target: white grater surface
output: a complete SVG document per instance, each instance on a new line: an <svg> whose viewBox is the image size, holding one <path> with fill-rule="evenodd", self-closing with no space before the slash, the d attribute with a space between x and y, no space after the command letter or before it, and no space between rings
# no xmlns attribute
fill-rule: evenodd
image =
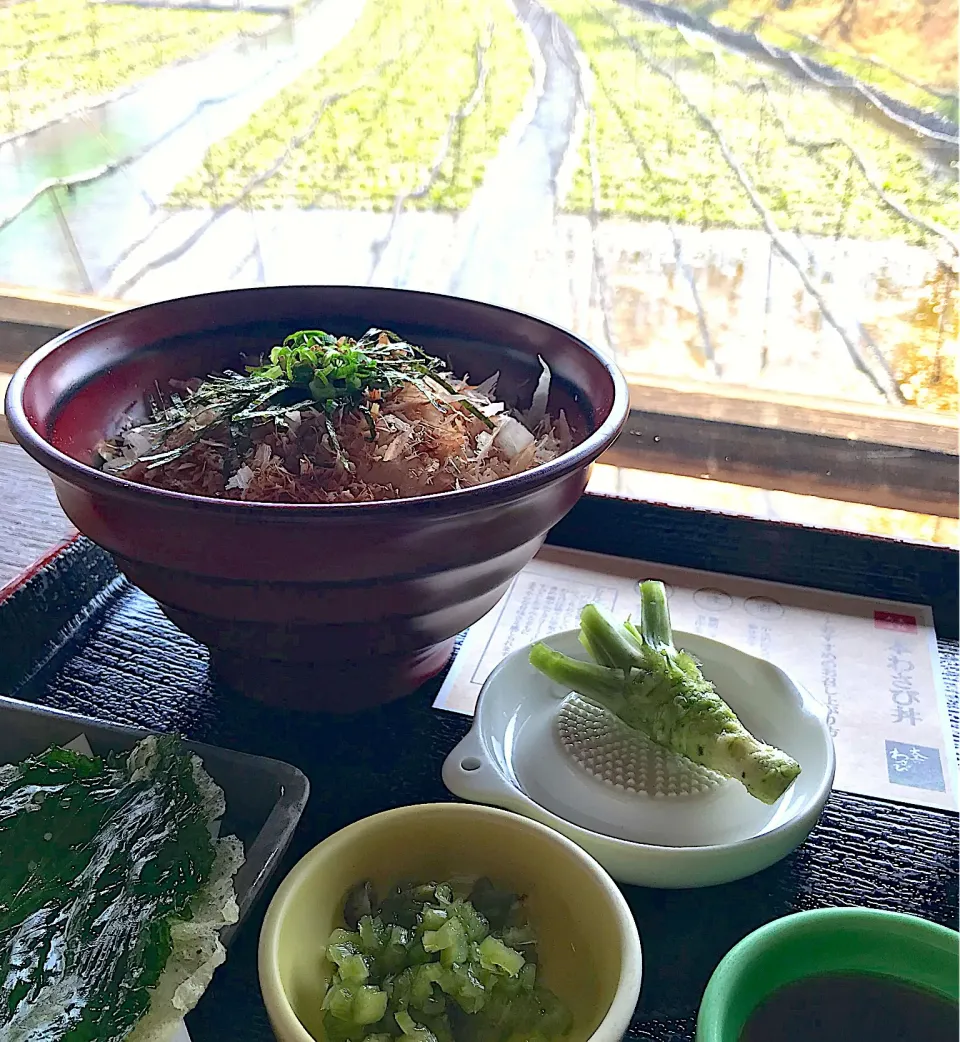
<svg viewBox="0 0 960 1042"><path fill-rule="evenodd" d="M724 783L722 776L669 752L626 725L604 709L576 695L570 695L561 705L556 717L556 729L561 743L568 755L588 773L616 790L635 795L645 795L658 799L696 796L712 792Z"/></svg>
<svg viewBox="0 0 960 1042"><path fill-rule="evenodd" d="M632 842L666 846L697 846L735 842L769 829L781 808L770 808L749 796L740 785L700 769L633 734L612 715L573 694L559 692L551 697L524 700L518 705L510 743L504 747L518 788L530 799L560 817L599 834ZM575 737L574 725L585 717L592 733Z"/></svg>

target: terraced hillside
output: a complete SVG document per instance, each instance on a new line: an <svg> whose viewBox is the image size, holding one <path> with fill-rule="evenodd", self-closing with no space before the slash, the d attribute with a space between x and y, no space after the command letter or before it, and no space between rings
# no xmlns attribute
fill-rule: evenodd
<svg viewBox="0 0 960 1042"><path fill-rule="evenodd" d="M273 17L255 14L214 11L154 9L114 4L89 3L84 0L21 0L0 7L0 135L15 133L35 127L134 83L166 65L197 56L222 40L242 33L260 33L274 21Z"/></svg>
<svg viewBox="0 0 960 1042"><path fill-rule="evenodd" d="M202 167L178 186L169 201L175 206L222 205L236 201L254 207L353 207L390 210L401 195L409 206L435 210L460 210L468 203L498 145L519 113L532 84L531 58L520 28L504 0L368 0L362 15L347 39L313 69L263 107L247 124L209 150Z"/></svg>
<svg viewBox="0 0 960 1042"><path fill-rule="evenodd" d="M767 328L777 328L778 354L799 360L806 351L819 350L809 333L831 328L868 385L889 400L952 413L957 407L956 361L958 228L960 213L956 167L923 152L945 123L938 93L849 54L846 72L868 69L916 119L929 110L930 138L903 131L878 105L868 112L872 88L857 81L858 101L800 74L810 67L801 56L794 76L684 25L684 10L635 0L549 0L576 36L592 74L584 135L565 211L592 216L596 242L608 217L667 224L676 254L665 292L691 320L683 319L690 360L720 376L733 342L752 338L751 326L764 328L758 353L762 371L768 363ZM766 304L761 315L731 317L731 301L741 295L746 271L757 282L764 255L757 247L727 250L725 261L708 259L699 273L681 253L690 228L756 230L769 244L771 260L793 270L798 304L793 312L771 306L772 267L766 277ZM636 302L657 280L620 250L597 260L610 340L649 345L663 357L656 338L636 335ZM853 312L836 264L862 265L867 256L846 258L857 239L877 242L886 261L864 279L867 300ZM713 17L770 39L771 27L762 17L747 19L744 10L770 7L745 2L713 5ZM629 362L640 371L655 363L655 356L633 347ZM819 59L837 53L809 43ZM898 244L923 251L897 255Z"/></svg>
<svg viewBox="0 0 960 1042"><path fill-rule="evenodd" d="M955 228L960 222L956 173L931 170L916 150L888 130L837 105L826 92L802 89L786 75L636 14L616 0L550 0L574 31L596 78L592 104L595 125L593 167L587 137L567 210L667 221L710 227L761 228L768 213L783 229L811 235L900 240L935 247L940 237L936 227Z"/></svg>
<svg viewBox="0 0 960 1042"><path fill-rule="evenodd" d="M721 380L947 411L956 409L957 256L960 206L954 157L956 96L942 86L951 48L931 43L930 85L922 81L915 57L929 27L900 24L904 67L896 70L895 13L886 0L873 9L851 0L719 0L682 4L632 0L367 0L355 25L326 55L215 144L165 200L163 234L146 235L115 280L122 293L146 283L168 293L190 253L207 280L349 278L459 293L551 316L609 347L629 374ZM879 35L883 59L871 57L869 22ZM883 7L883 25L869 20Z"/></svg>
<svg viewBox="0 0 960 1042"><path fill-rule="evenodd" d="M691 6L710 15L712 21L759 33L768 43L790 48L843 67L868 83L882 88L911 103L956 114L956 95L958 68L958 0L929 0L923 4L905 3L900 0L785 0L775 4L748 0L709 0Z"/></svg>

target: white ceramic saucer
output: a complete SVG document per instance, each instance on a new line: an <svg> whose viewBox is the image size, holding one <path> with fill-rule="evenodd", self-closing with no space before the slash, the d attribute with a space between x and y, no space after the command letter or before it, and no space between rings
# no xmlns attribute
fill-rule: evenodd
<svg viewBox="0 0 960 1042"><path fill-rule="evenodd" d="M829 794L835 771L834 747L827 727L825 707L774 665L719 642L675 630L675 643L695 655L719 692L752 734L792 755L801 764L801 775L775 805L768 806L750 796L743 787L671 754L620 723L613 715L546 678L528 663L529 648L517 649L495 668L482 688L472 728L444 762L443 779L449 790L462 798L513 810L554 827L593 855L617 880L651 887L680 888L714 885L752 874L783 858L806 838L819 816ZM546 638L546 644L570 656L587 659L575 629Z"/></svg>

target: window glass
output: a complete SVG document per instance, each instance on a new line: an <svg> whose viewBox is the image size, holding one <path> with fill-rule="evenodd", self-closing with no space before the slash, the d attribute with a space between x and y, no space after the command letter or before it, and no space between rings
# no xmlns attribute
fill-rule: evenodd
<svg viewBox="0 0 960 1042"><path fill-rule="evenodd" d="M733 444L741 427L779 429L784 453L750 467L726 453L698 460L695 439L681 440L670 458L632 442L594 478L597 489L785 519L939 542L956 539L957 196L957 0L715 0L675 4L629 0L6 0L0 3L0 282L46 292L87 294L115 306L212 289L293 282L376 284L459 294L528 311L573 329L616 358L635 389L634 433L652 445L653 415L723 426ZM875 470L869 451L853 496L840 487L830 453L849 451L853 441L915 456L915 484L933 491L914 507L877 487L899 482Z"/></svg>

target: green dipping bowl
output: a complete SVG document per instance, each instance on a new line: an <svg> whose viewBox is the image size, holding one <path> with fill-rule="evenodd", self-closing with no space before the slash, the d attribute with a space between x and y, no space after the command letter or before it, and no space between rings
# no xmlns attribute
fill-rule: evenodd
<svg viewBox="0 0 960 1042"><path fill-rule="evenodd" d="M737 1042L747 1019L760 1003L780 987L814 976L835 973L882 975L957 1003L960 972L960 933L917 917L856 907L819 909L790 915L770 923L747 936L725 956L710 979L698 1013L696 1042Z"/></svg>

